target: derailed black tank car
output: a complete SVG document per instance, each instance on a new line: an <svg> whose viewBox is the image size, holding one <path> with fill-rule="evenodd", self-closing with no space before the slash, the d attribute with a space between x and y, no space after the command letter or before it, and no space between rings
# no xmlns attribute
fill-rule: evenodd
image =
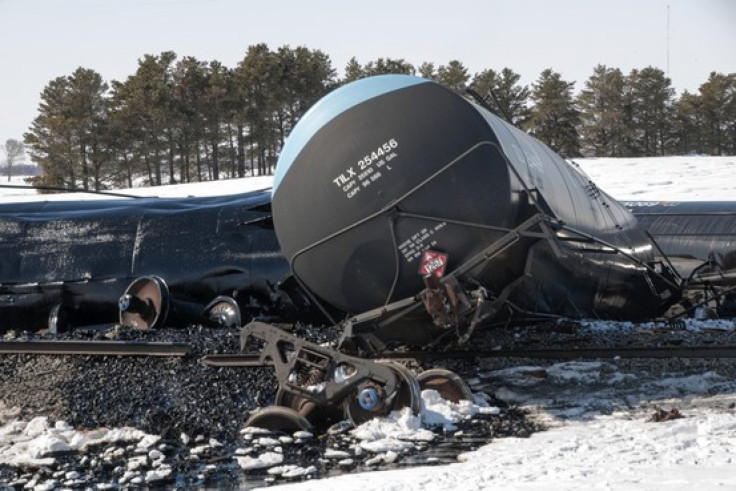
<svg viewBox="0 0 736 491"><path fill-rule="evenodd" d="M492 113L433 82L412 76L388 75L359 80L335 91L316 104L302 119L288 139L277 165L273 195L274 223L279 242L296 278L324 303L352 315L367 311L348 322L345 327L377 341L430 342L449 328L471 330L480 322L516 315L555 315L635 320L656 318L681 296L674 273L655 259L655 246L633 215L622 205L600 190L581 172L536 139L499 119ZM394 324L401 318L402 329Z"/></svg>
<svg viewBox="0 0 736 491"><path fill-rule="evenodd" d="M255 315L289 315L295 308L289 297L275 287L288 273L288 264L280 253L271 222L270 192L266 190L227 196L188 198L152 198L12 203L0 205L0 331L40 330L50 325L60 331L68 327L115 323L121 307L123 320L138 327L180 326L211 321L207 306L223 309L212 314L235 316L225 321L240 324ZM227 296L224 303L209 305L221 296Z"/></svg>
<svg viewBox="0 0 736 491"><path fill-rule="evenodd" d="M736 201L726 202L629 202L625 203L641 224L656 241L661 256L671 263L683 280L684 297L678 307L685 308L684 313L695 317L736 316Z"/></svg>

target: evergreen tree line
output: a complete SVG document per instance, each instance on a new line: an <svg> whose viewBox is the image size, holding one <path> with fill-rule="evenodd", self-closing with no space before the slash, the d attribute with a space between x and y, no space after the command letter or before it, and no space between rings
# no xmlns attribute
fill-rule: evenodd
<svg viewBox="0 0 736 491"><path fill-rule="evenodd" d="M559 73L547 68L530 87L519 84L520 76L507 67L499 71L487 69L472 76L458 59L437 67L429 62L416 67L402 59L380 58L361 65L354 57L346 64L344 78L338 79L328 56L319 50L283 46L272 52L266 44L250 45L243 59L232 69L217 61L206 62L169 52L141 57L136 72L124 81L105 82L95 70L79 68L70 75L53 79L42 91L38 114L24 138L32 159L41 166L41 174L32 179L35 185L97 189L198 181L272 173L281 147L292 128L311 105L338 86L367 76L390 73L414 74L427 78L465 95L468 87L500 116L539 138L565 157L588 156L649 156L675 154L736 154L736 74L711 73L695 95L686 91L676 98L669 78L659 68L634 69L626 76L619 69L598 65L579 93L574 95L574 82L564 81Z"/></svg>

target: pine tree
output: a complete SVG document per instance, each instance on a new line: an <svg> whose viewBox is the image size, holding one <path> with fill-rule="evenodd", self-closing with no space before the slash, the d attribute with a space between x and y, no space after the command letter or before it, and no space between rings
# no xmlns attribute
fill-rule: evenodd
<svg viewBox="0 0 736 491"><path fill-rule="evenodd" d="M541 74L537 82L532 85L531 99L534 103L527 126L531 133L564 157L574 157L580 155L580 146L578 134L576 129L579 123L579 113L575 106L572 93L574 82L567 82L562 79L560 74L546 68Z"/></svg>
<svg viewBox="0 0 736 491"><path fill-rule="evenodd" d="M418 68L417 72L419 76L428 80L436 80L437 76L434 63L428 62L423 62Z"/></svg>
<svg viewBox="0 0 736 491"><path fill-rule="evenodd" d="M529 116L528 100L530 94L529 87L519 85L520 76L508 68L503 68L500 74L491 69L487 69L475 76L472 81L471 86L478 94L485 98L491 107L500 106L496 108L500 117L510 118L510 123L519 127L524 125Z"/></svg>
<svg viewBox="0 0 736 491"><path fill-rule="evenodd" d="M530 111L528 107L528 100L530 95L530 91L528 87L519 85L520 75L507 68L503 68L497 80L497 84L494 90L498 102L503 109L505 113L511 117L511 124L519 127L525 124L530 115Z"/></svg>
<svg viewBox="0 0 736 491"><path fill-rule="evenodd" d="M726 136L729 143L725 148L729 155L736 155L736 73L732 73L728 75L729 80L730 94L726 107L726 118L727 122L726 127Z"/></svg>
<svg viewBox="0 0 736 491"><path fill-rule="evenodd" d="M245 91L246 106L244 115L249 127L248 141L251 164L251 168L258 170L258 175L267 175L275 159L272 142L277 133L273 115L276 104L274 100L277 95L271 88L276 86L278 75L278 64L276 58L265 43L249 46L245 57L239 64L236 70L238 79Z"/></svg>
<svg viewBox="0 0 736 491"><path fill-rule="evenodd" d="M684 155L692 153L703 154L705 146L704 137L704 129L705 125L703 116L702 105L702 98L697 94L691 94L686 90L681 95L677 101L675 101L673 108L673 135L675 143L674 150L678 155Z"/></svg>
<svg viewBox="0 0 736 491"><path fill-rule="evenodd" d="M474 76L471 82L470 87L482 97L487 99L491 91L495 91L498 86L498 75L496 71L492 69L487 69Z"/></svg>
<svg viewBox="0 0 736 491"><path fill-rule="evenodd" d="M206 82L203 97L203 109L202 114L204 122L204 132L206 144L209 148L209 179L214 180L220 179L220 148L223 138L223 130L230 114L228 110L228 103L232 82L232 72L218 61L212 61L208 65L206 73Z"/></svg>
<svg viewBox="0 0 736 491"><path fill-rule="evenodd" d="M707 81L700 86L701 108L703 116L707 152L714 155L722 155L729 152L733 153L736 148L734 128L736 124L736 117L733 112L736 105L736 74L726 75L712 71Z"/></svg>
<svg viewBox="0 0 736 491"><path fill-rule="evenodd" d="M41 96L42 102L39 109L39 114L34 120L30 132L24 136L31 152L32 159L41 165L43 174L35 179L34 184L75 188L80 183L83 189L90 189L90 183L97 190L101 189L106 176L102 176L102 168L106 164L108 157L104 143L104 123L107 117L107 104L105 96L109 87L97 72L79 67L71 76L54 78L45 88Z"/></svg>
<svg viewBox="0 0 736 491"><path fill-rule="evenodd" d="M366 63L363 68L363 76L371 76L385 74L402 74L413 75L415 72L414 66L403 59L379 58L377 60Z"/></svg>
<svg viewBox="0 0 736 491"><path fill-rule="evenodd" d="M587 81L577 100L581 119L580 131L582 148L585 155L615 157L621 156L624 152L623 145L624 79L622 72L616 68L609 68L604 65L597 65L594 69L594 73Z"/></svg>
<svg viewBox="0 0 736 491"><path fill-rule="evenodd" d="M31 159L38 164L41 169L41 173L30 180L33 185L72 188L76 187L76 179L72 139L72 129L69 121L66 98L69 84L68 77L62 76L50 81L42 91L38 114L32 123L29 131L23 137L28 148Z"/></svg>
<svg viewBox="0 0 736 491"><path fill-rule="evenodd" d="M345 76L342 81L343 85L360 79L364 77L363 69L361 64L357 60L354 56L349 61L344 70L345 72Z"/></svg>
<svg viewBox="0 0 736 491"><path fill-rule="evenodd" d="M463 94L470 78L468 71L460 61L456 60L452 60L446 65L442 65L438 67L436 81L448 88L461 94Z"/></svg>
<svg viewBox="0 0 736 491"><path fill-rule="evenodd" d="M69 78L69 106L71 123L75 130L75 143L78 148L82 185L83 189L90 189L90 180L92 180L94 189L99 191L103 186L102 167L107 163L107 154L104 145L104 124L107 118L107 102L105 97L108 89L108 84L104 82L100 74L90 69L78 68Z"/></svg>
<svg viewBox="0 0 736 491"><path fill-rule="evenodd" d="M650 66L641 70L633 69L625 81L630 90L631 118L631 126L640 154L646 156L665 155L671 145L670 141L672 117L672 108L674 92L669 78L667 78L662 70Z"/></svg>
<svg viewBox="0 0 736 491"><path fill-rule="evenodd" d="M191 182L194 174L199 182L203 180L203 166L200 149L201 143L205 141L205 132L206 124L204 116L207 103L206 95L208 80L208 64L193 57L185 57L175 64L173 75L173 86L172 95L175 111L179 115L178 122L177 143L179 178L180 182ZM234 98L238 94L233 94Z"/></svg>
<svg viewBox="0 0 736 491"><path fill-rule="evenodd" d="M300 117L315 103L329 91L336 86L335 73L328 56L319 50L312 51L303 46L293 49L285 46L278 49L277 60L280 71L277 89L280 95L278 98L280 111L284 120L280 132L282 146L284 137L288 134L295 125Z"/></svg>
<svg viewBox="0 0 736 491"><path fill-rule="evenodd" d="M180 115L177 111L178 104L175 97L174 84L174 63L177 55L172 52L164 52L157 56L146 54L139 62L136 72L121 83L113 83L113 96L115 109L125 111L125 119L136 126L139 139L136 143L147 172L149 185L162 185L163 163L168 160L169 183L173 183L175 179L172 155L176 150L172 147L176 141L175 131L181 120Z"/></svg>

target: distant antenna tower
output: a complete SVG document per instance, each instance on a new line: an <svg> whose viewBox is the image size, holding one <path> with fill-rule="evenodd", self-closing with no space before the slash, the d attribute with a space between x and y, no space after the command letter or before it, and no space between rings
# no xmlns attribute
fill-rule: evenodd
<svg viewBox="0 0 736 491"><path fill-rule="evenodd" d="M667 11L666 34L666 74L668 78L670 75L670 6L668 3L667 7Z"/></svg>

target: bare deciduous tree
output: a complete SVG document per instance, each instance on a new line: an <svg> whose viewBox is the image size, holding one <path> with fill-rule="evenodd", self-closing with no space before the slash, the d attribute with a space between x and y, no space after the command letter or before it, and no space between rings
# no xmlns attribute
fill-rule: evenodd
<svg viewBox="0 0 736 491"><path fill-rule="evenodd" d="M25 151L25 145L20 141L12 139L8 139L4 145L0 145L0 148L5 155L5 161L7 169L8 181L11 181L12 170L12 166L23 158Z"/></svg>

